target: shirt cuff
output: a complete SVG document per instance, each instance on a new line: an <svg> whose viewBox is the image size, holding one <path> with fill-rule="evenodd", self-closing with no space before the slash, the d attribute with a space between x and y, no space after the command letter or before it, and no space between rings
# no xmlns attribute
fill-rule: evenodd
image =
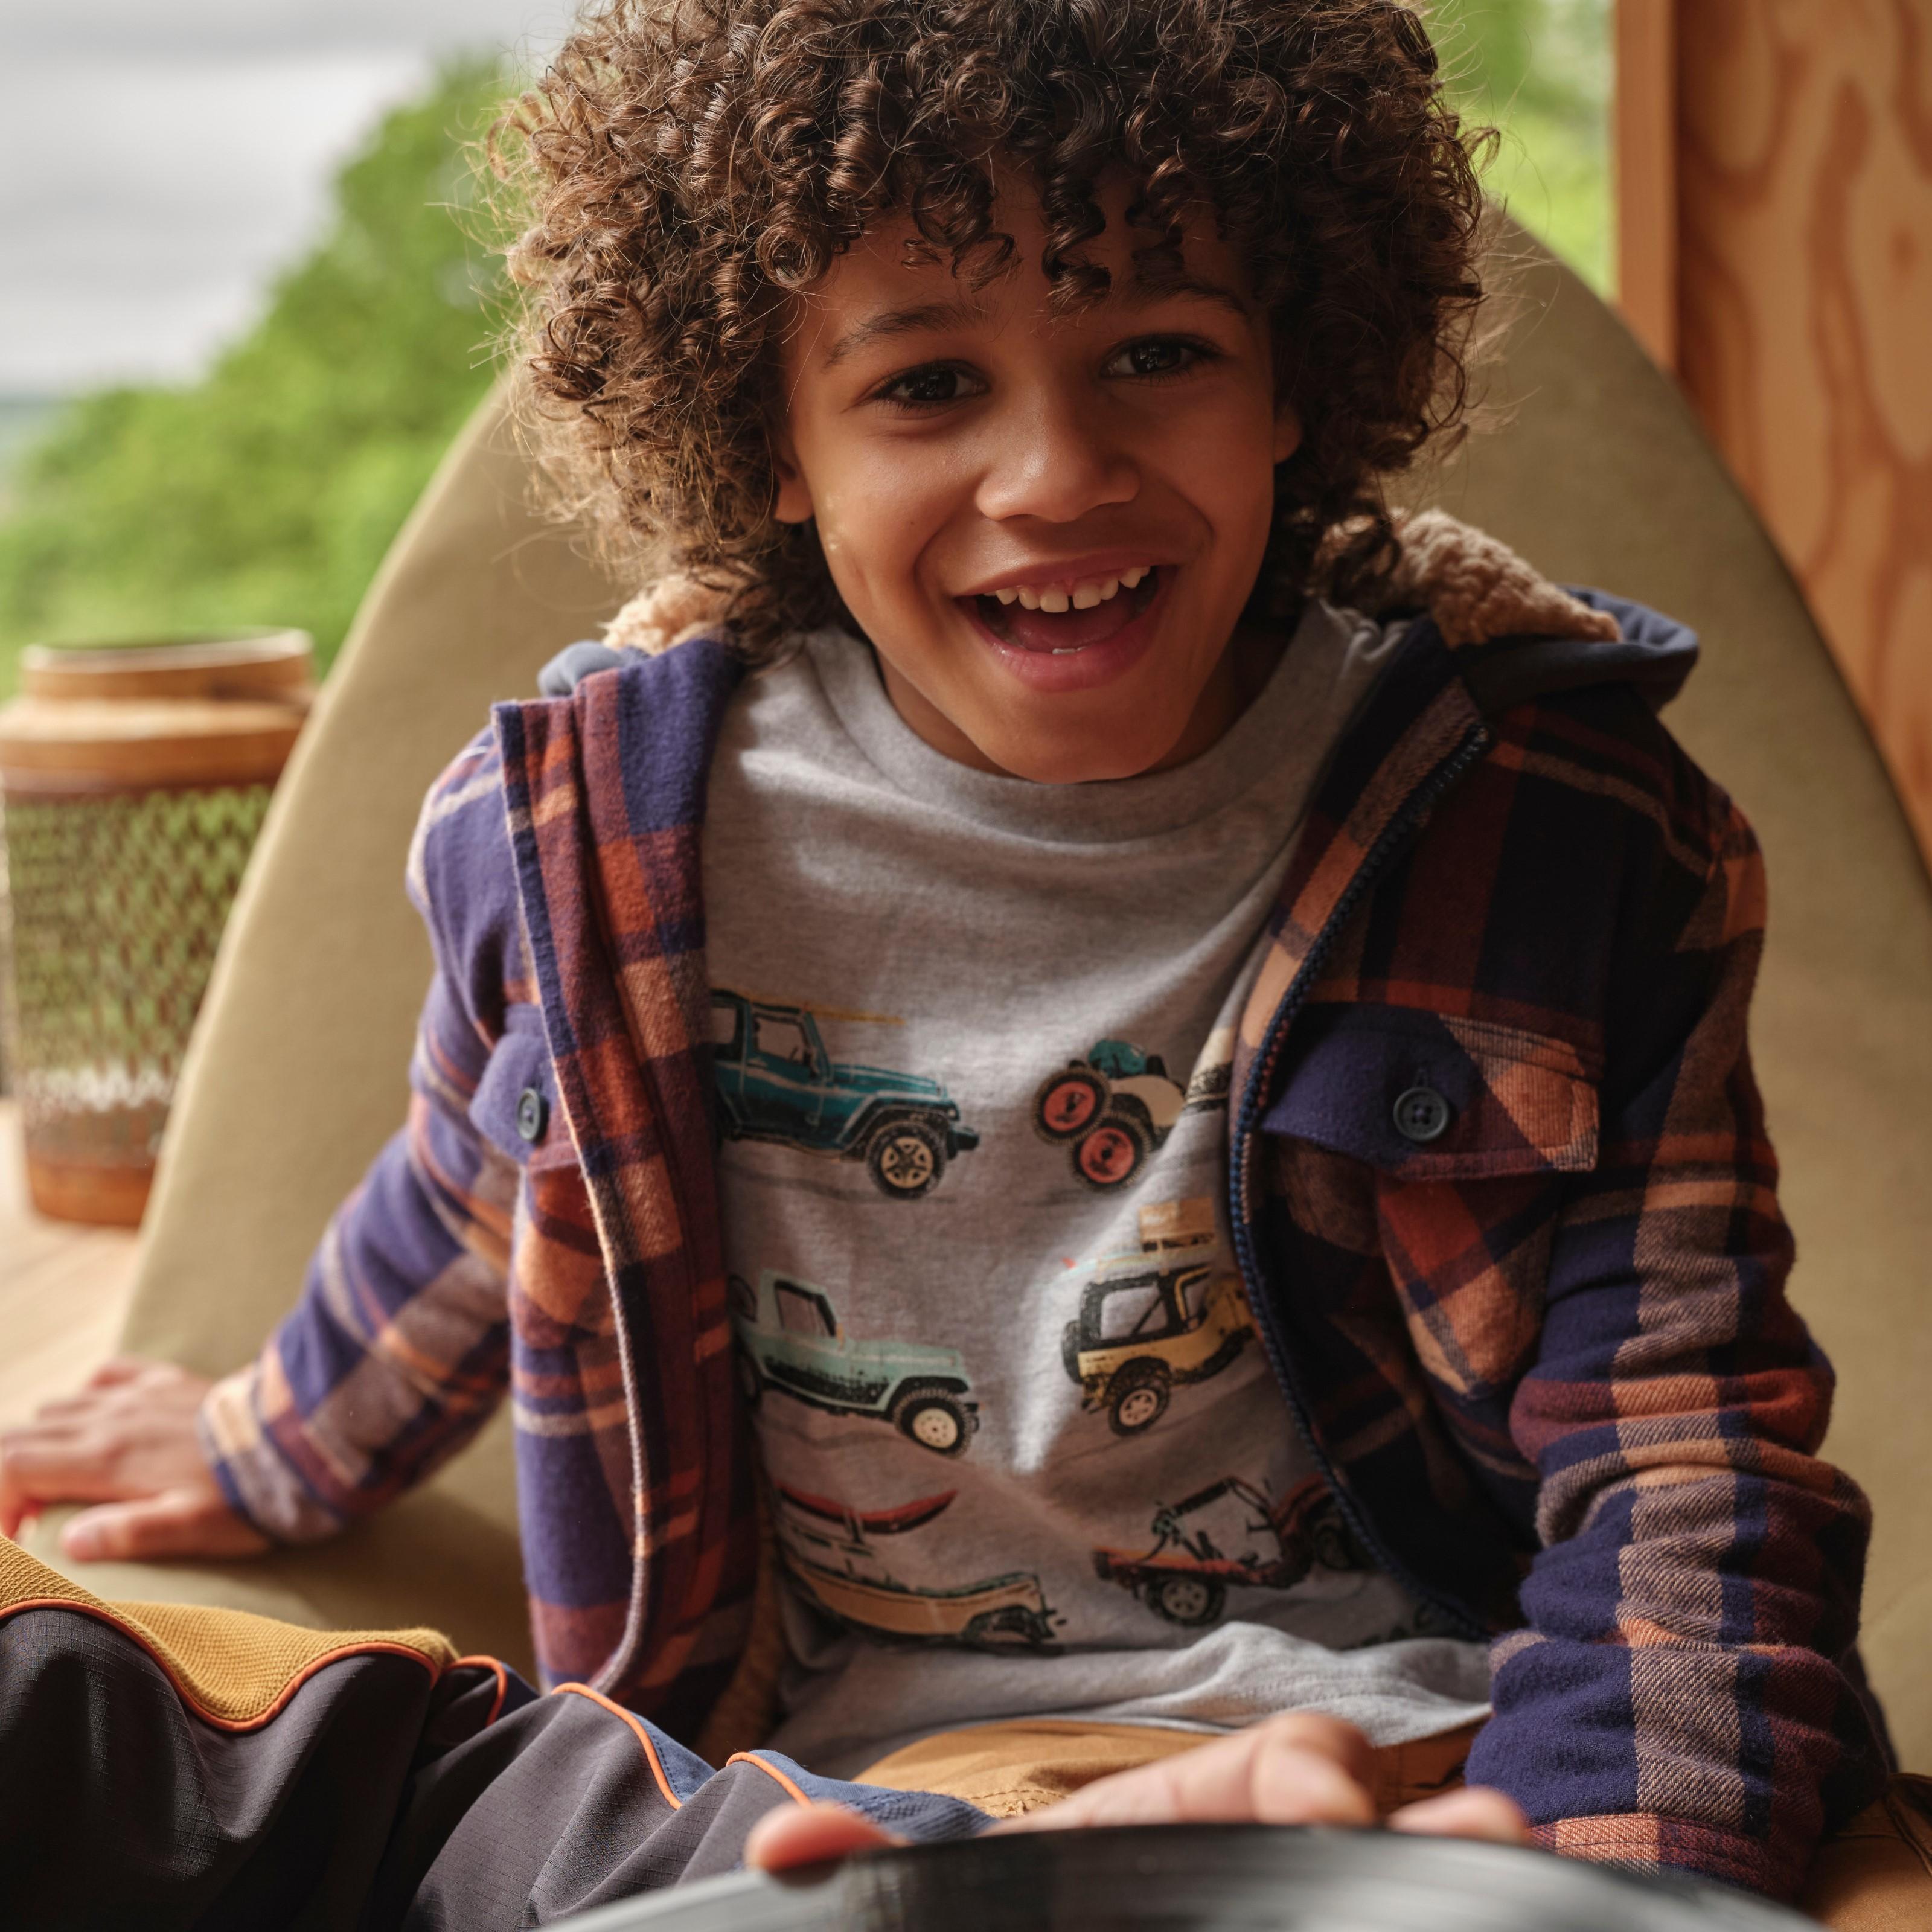
<svg viewBox="0 0 1932 1932"><path fill-rule="evenodd" d="M229 1506L259 1532L278 1544L302 1544L322 1540L343 1528L344 1520L319 1499L277 1445L261 1414L260 1364L253 1364L216 1382L202 1403L196 1424L200 1444Z"/></svg>
<svg viewBox="0 0 1932 1932"><path fill-rule="evenodd" d="M1814 1847L1810 1842L1784 1841L1777 1844L1721 1826L1660 1814L1628 1814L1562 1820L1532 1828L1532 1843L1563 1856L1622 1867L1699 1877L1774 1899L1789 1900L1802 1882Z"/></svg>

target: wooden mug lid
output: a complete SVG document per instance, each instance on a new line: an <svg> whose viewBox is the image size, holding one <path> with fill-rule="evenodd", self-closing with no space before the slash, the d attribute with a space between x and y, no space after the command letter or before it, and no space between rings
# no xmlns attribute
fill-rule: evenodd
<svg viewBox="0 0 1932 1932"><path fill-rule="evenodd" d="M305 709L313 696L311 638L299 629L261 628L207 635L29 647L22 655L21 691L26 698L56 700L174 698L279 703Z"/></svg>
<svg viewBox="0 0 1932 1932"><path fill-rule="evenodd" d="M56 794L142 788L272 784L292 747L313 698L309 637L304 632L264 630L220 636L115 644L30 647L22 657L22 695L0 710L0 780L10 795Z"/></svg>

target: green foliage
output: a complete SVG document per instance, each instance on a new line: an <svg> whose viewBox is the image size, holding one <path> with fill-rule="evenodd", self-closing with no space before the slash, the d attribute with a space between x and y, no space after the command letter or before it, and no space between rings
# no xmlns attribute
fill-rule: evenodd
<svg viewBox="0 0 1932 1932"><path fill-rule="evenodd" d="M80 398L63 410L22 458L8 489L10 513L0 525L0 692L10 687L18 650L26 642L266 623L293 623L314 632L322 662L332 657L375 567L453 435L488 386L496 264L476 239L475 174L463 146L486 128L509 83L496 65L471 61L446 68L425 98L389 114L338 179L330 227L314 253L276 280L260 322L191 386L109 388Z"/></svg>
<svg viewBox="0 0 1932 1932"><path fill-rule="evenodd" d="M14 472L0 516L0 696L10 688L18 650L26 642L266 623L297 624L314 634L322 664L331 660L375 568L446 447L489 384L496 266L478 241L475 175L464 146L484 128L510 82L496 66L472 61L447 68L426 98L389 116L337 182L332 224L317 248L273 286L264 316L194 385L106 390L78 399L40 430ZM1470 120L1504 130L1489 188L1601 289L1610 276L1604 106L1609 71L1608 0L1434 0L1430 14L1454 95Z"/></svg>
<svg viewBox="0 0 1932 1932"><path fill-rule="evenodd" d="M1430 9L1432 31L1456 104L1471 123L1496 126L1502 138L1485 178L1488 191L1602 293L1612 289L1607 128L1609 93L1612 72L1610 0L1434 0Z"/></svg>

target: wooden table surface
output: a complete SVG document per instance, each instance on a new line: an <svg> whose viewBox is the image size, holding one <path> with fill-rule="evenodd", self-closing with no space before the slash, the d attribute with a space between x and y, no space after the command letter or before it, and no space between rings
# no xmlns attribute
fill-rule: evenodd
<svg viewBox="0 0 1932 1932"><path fill-rule="evenodd" d="M54 1221L34 1213L27 1200L17 1102L0 1099L0 1426L24 1418L41 1402L71 1390L113 1349L131 1291L138 1238L133 1232Z"/></svg>

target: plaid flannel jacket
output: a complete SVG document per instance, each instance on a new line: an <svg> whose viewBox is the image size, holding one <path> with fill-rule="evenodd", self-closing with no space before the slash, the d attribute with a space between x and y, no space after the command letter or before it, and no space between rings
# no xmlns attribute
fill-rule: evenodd
<svg viewBox="0 0 1932 1932"><path fill-rule="evenodd" d="M1758 849L1737 809L1679 751L1648 705L1682 682L1694 642L1648 612L1593 597L1622 621L1620 650L1511 639L1457 646L1421 617L1334 758L1273 915L1234 1067L1228 1172L1238 1255L1262 1336L1298 1424L1363 1540L1453 1628L1492 1637L1493 1706L1467 1774L1510 1793L1555 1849L1790 1892L1819 1837L1875 1794L1882 1760L1852 1652L1868 1516L1856 1486L1819 1459L1832 1376L1783 1292L1791 1252L1745 1040L1765 903ZM505 706L430 794L409 868L438 961L414 1058L410 1119L330 1226L302 1301L252 1369L217 1388L203 1436L232 1502L274 1535L310 1538L380 1505L460 1445L509 1387L535 1639L549 1678L585 1678L686 1736L747 1715L744 1658L761 1564L754 1448L734 1390L713 1163L699 847L708 762L738 669L715 638L584 679L569 698ZM1419 1085L1449 1102L1448 1128L1424 1142L1396 1130L1394 1102Z"/></svg>

